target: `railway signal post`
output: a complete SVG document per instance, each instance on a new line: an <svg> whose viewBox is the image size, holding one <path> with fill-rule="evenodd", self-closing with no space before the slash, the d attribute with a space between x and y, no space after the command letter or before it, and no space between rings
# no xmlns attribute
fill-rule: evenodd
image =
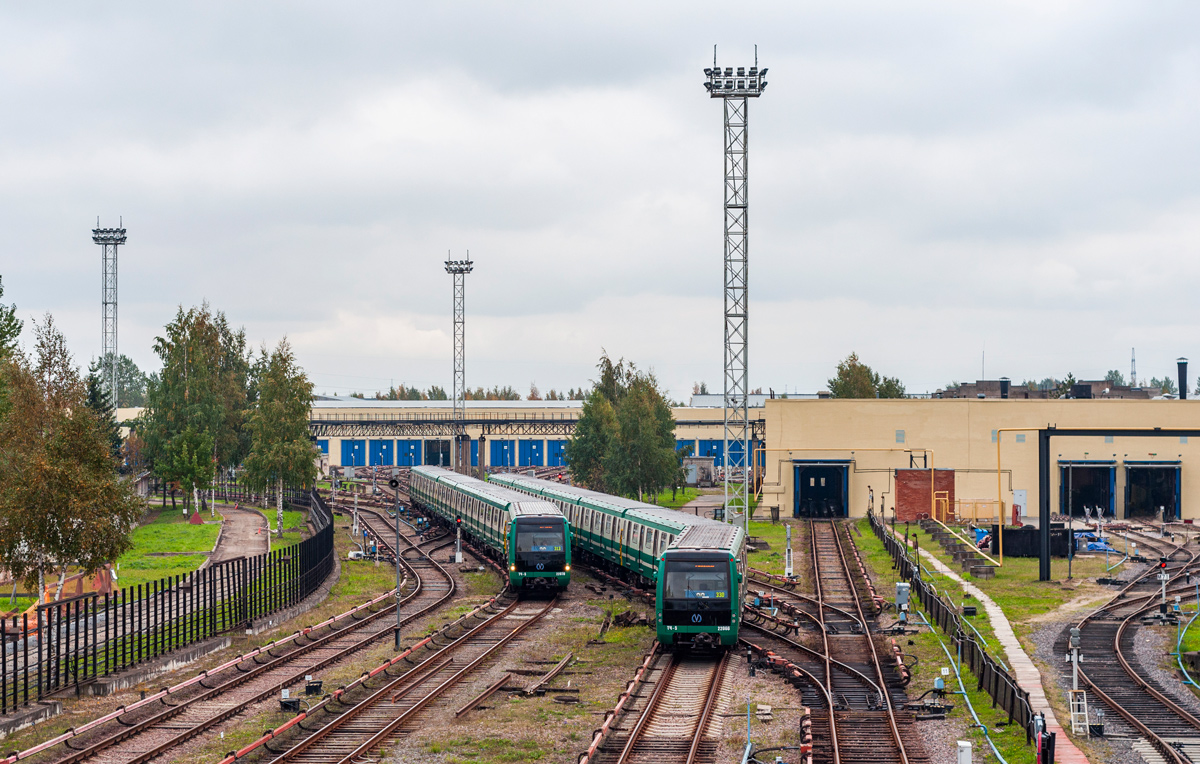
<svg viewBox="0 0 1200 764"><path fill-rule="evenodd" d="M455 556L455 563L460 565L463 561L461 535L462 521L461 517L456 517L456 533Z"/></svg>
<svg viewBox="0 0 1200 764"><path fill-rule="evenodd" d="M711 98L722 99L724 106L724 406L725 513L728 520L731 513L742 512L748 533L750 479L753 463L748 412L748 99L759 97L766 86L766 69L758 70L756 49L754 67L721 68L716 65L716 50L714 45L714 65L704 70L707 80L704 84ZM734 444L739 444L743 471L740 481L733 474Z"/></svg>

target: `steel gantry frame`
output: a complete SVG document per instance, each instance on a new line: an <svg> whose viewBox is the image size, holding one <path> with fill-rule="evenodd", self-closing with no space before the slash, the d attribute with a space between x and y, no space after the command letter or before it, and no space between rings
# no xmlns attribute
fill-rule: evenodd
<svg viewBox="0 0 1200 764"><path fill-rule="evenodd" d="M104 379L113 409L118 406L118 398L117 287L118 283L117 274L118 246L126 243L126 231L123 227L123 219L117 228L101 229L97 218L97 227L92 230L94 242L102 247L102 347L101 364L107 364Z"/></svg>
<svg viewBox="0 0 1200 764"><path fill-rule="evenodd" d="M469 442L465 428L465 278L474 268L468 250L466 260L452 260L448 258L445 262L445 269L453 278L453 366L452 403L453 407L455 448L454 453L454 468L463 473L468 472L470 467Z"/></svg>
<svg viewBox="0 0 1200 764"><path fill-rule="evenodd" d="M766 69L759 71L755 52L755 65L749 69L717 66L714 45L714 66L704 70L707 80L704 84L711 97L722 99L724 107L724 388L724 451L726 464L725 503L727 518L732 520L732 513L742 512L747 524L753 459L748 408L748 99L758 97L766 87ZM740 443L743 470L741 480L734 480L732 471L733 443Z"/></svg>

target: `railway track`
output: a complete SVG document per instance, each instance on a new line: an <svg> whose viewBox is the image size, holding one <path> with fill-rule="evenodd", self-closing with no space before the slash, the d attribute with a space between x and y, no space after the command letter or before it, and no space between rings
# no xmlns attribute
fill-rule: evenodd
<svg viewBox="0 0 1200 764"><path fill-rule="evenodd" d="M1084 662L1080 667L1080 681L1093 700L1099 700L1137 734L1141 735L1153 750L1142 754L1151 757L1156 753L1163 761L1178 764L1193 761L1181 749L1200 750L1200 719L1173 699L1142 665L1133 648L1142 617L1158 610L1163 585L1157 579L1158 566L1154 565L1130 583L1106 604L1085 617L1079 624ZM1167 584L1168 602L1177 594L1191 594L1194 586L1184 581L1196 572L1198 555L1179 546L1161 549L1168 558L1166 571L1170 578ZM1065 638L1060 640L1059 651L1066 653Z"/></svg>
<svg viewBox="0 0 1200 764"><path fill-rule="evenodd" d="M190 693L164 701L162 706L141 709L116 719L115 725L98 729L95 734L70 740L73 750L54 760L57 764L92 762L99 764L139 764L156 759L253 705L272 698L283 688L291 687L324 668L344 660L393 632L398 606L402 623L407 623L439 607L453 595L455 586L452 575L430 557L429 552L453 542L442 539L427 542L428 552L402 535L401 564L415 586L396 603L368 613L348 624L305 635L291 642L292 648L277 655L268 650L268 660L260 661L258 656L237 665L231 675L216 675L192 687ZM360 518L373 518L366 521L385 524L385 518L360 508ZM391 552L391 534L384 533L379 539Z"/></svg>
<svg viewBox="0 0 1200 764"><path fill-rule="evenodd" d="M888 679L893 670L880 660L878 646L862 607L863 594L859 591L846 556L845 523L808 521L814 587L818 604L816 615L820 622L824 661L823 673L818 674L834 707L813 713L813 731L823 726L828 730L829 760L836 764L878 763L915 764L927 762L928 758L914 728L911 715L897 711L893 696L896 678ZM849 675L837 669L838 662L853 667L873 684L865 695L866 707L855 707L855 698L847 694Z"/></svg>
<svg viewBox="0 0 1200 764"><path fill-rule="evenodd" d="M724 678L730 658L730 651L724 651L716 657L704 657L675 653L658 653L639 691L623 720L592 760L596 764L659 764L663 762L698 764L715 761L720 743L720 722L717 718Z"/></svg>
<svg viewBox="0 0 1200 764"><path fill-rule="evenodd" d="M363 686L368 694L334 718L290 746L288 750L271 760L272 764L291 762L318 764L347 764L364 761L380 748L417 727L425 713L447 699L457 686L511 646L527 628L536 623L556 605L557 598L543 605L513 598L507 605L448 644L438 649L416 665L394 676L385 671L374 678L378 685L374 687Z"/></svg>

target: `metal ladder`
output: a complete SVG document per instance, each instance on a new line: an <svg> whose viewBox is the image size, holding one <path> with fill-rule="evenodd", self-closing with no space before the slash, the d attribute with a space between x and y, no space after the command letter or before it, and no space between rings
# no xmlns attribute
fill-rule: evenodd
<svg viewBox="0 0 1200 764"><path fill-rule="evenodd" d="M1069 694L1072 734L1088 736L1089 731L1089 718L1086 694L1084 690L1069 690Z"/></svg>

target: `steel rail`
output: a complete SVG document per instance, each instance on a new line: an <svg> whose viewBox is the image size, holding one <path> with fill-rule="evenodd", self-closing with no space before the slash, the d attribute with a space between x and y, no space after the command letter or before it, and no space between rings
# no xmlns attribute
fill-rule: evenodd
<svg viewBox="0 0 1200 764"><path fill-rule="evenodd" d="M615 764L624 764L632 753L674 675L680 662L678 655L672 653L670 661L664 668L642 711L630 732L625 744L617 758Z"/></svg>
<svg viewBox="0 0 1200 764"><path fill-rule="evenodd" d="M194 697L182 701L152 716L123 728L58 760L54 764L76 764L92 757L104 750L138 735L200 703L212 700L272 670L278 669L315 650L396 612L397 608L409 604L423 593L425 585L420 575L404 558L404 554L415 550L425 557L449 582L448 592L435 602L405 617L404 621L409 622L440 606L455 593L454 578L429 555L406 538L410 546L395 555L414 577L416 584L411 592L395 603L375 611L364 618L323 636L286 654L257 665ZM144 764L251 706L272 696L280 688L299 682L312 672L344 658L380 639L389 632L385 629L355 642L314 664L308 665L242 702L210 716L167 740L128 760L128 764Z"/></svg>
<svg viewBox="0 0 1200 764"><path fill-rule="evenodd" d="M822 606L817 612L820 620L825 671L825 684L831 702L828 709L830 730L830 738L834 764L840 764L840 749L833 699L834 693L831 664L832 658L827 629L824 614L825 610ZM814 580L818 601L824 602L824 594L821 582L821 572L819 558L819 553L813 521L809 520L809 532L811 559L814 569Z"/></svg>
<svg viewBox="0 0 1200 764"><path fill-rule="evenodd" d="M720 659L713 675L707 695L686 760L684 764L694 764L702 741L717 703L724 677L730 657L730 652L726 649Z"/></svg>
<svg viewBox="0 0 1200 764"><path fill-rule="evenodd" d="M871 652L871 662L875 667L875 677L884 689L883 696L883 704L887 707L888 726L892 732L892 737L896 745L896 750L900 755L900 764L908 764L908 754L900 735L900 728L896 721L895 709L892 704L892 698L886 690L888 681L883 679L883 668L878 652L875 648L875 641L868 630L864 635ZM837 532L841 528L845 528L845 525L833 524L833 534L835 545L838 550L838 557L841 561L841 566L847 581L856 594L854 598L854 609L858 609L858 615L865 625L866 617L863 611L863 603L857 595L857 586L854 586L854 579L850 571L850 565L846 560L846 552L841 543L841 535Z"/></svg>
<svg viewBox="0 0 1200 764"><path fill-rule="evenodd" d="M557 602L556 596L540 611L514 628L451 676L347 754L336 759L337 764L351 764L388 740L399 727L452 687L496 652L513 640L532 624L537 622L554 607ZM273 760L272 764L285 762L304 752L311 750L316 743L325 739L346 721L357 716L380 700L386 693L387 689L405 681L412 672L407 673L373 694L370 701L361 702L284 754ZM429 658L423 665L444 656L470 638L507 616L521 602L517 599L507 608L470 631ZM408 690L392 697L393 701L409 693L418 683L414 682ZM442 666L453 662L451 657Z"/></svg>
<svg viewBox="0 0 1200 764"><path fill-rule="evenodd" d="M756 623L744 623L743 625L757 630L765 635L787 643L791 647L819 659L824 657L820 652L767 627ZM881 688L868 676L852 666L836 659L830 661L845 673L852 675L873 691L881 693L886 691L886 688Z"/></svg>
<svg viewBox="0 0 1200 764"><path fill-rule="evenodd" d="M1130 622L1154 607L1153 600L1160 595L1156 592L1133 597L1131 589L1145 581L1158 567L1152 566L1125 586L1109 602L1085 616L1077 625L1081 632L1088 623L1118 604L1119 599L1129 597L1120 607L1134 607L1134 611L1120 622L1114 636L1113 653L1122 669L1137 687L1166 708L1182 721L1200 731L1200 720L1173 700L1163 694L1150 685L1135 671L1121 648L1121 638ZM1181 754L1167 741L1125 707L1124 703L1115 700L1094 681L1081 665L1079 675L1087 688L1133 727L1139 731L1164 758L1175 764L1188 764L1189 760ZM1177 568L1168 584L1187 573L1200 555L1186 551L1180 543L1164 556L1171 557L1179 553L1188 554L1188 559Z"/></svg>

